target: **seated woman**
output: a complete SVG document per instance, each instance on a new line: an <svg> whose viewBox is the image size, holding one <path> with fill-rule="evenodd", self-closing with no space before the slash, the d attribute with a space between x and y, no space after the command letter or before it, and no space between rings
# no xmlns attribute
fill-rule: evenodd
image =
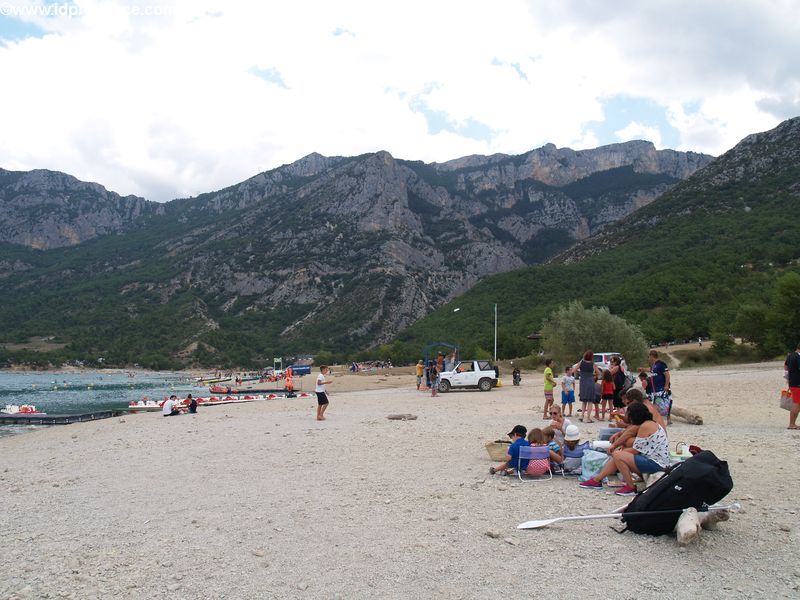
<svg viewBox="0 0 800 600"><path fill-rule="evenodd" d="M637 491L632 476L633 472L640 475L662 471L669 463L669 442L664 428L654 421L650 411L643 403L635 402L628 406L627 415L631 425L638 428L632 447L613 447L608 449L611 458L597 475L590 479L580 483L580 487L592 489L601 489L603 478L618 472L624 481L626 485L616 491L617 495L626 496L635 495Z"/></svg>
<svg viewBox="0 0 800 600"><path fill-rule="evenodd" d="M643 404L650 412L653 420L666 431L666 423L653 403L638 389L629 389L623 399L625 406L625 413L617 415L612 423L616 427L624 428L624 431L613 434L610 439L612 446L609 450L609 454L618 447L631 447L638 431L638 427L631 424L627 412L630 406L635 403Z"/></svg>
<svg viewBox="0 0 800 600"><path fill-rule="evenodd" d="M561 411L561 407L554 404L549 407L549 417L552 419L548 426L553 429L555 434L555 440L560 446L564 444L564 433L567 427L572 424L571 421L563 416Z"/></svg>

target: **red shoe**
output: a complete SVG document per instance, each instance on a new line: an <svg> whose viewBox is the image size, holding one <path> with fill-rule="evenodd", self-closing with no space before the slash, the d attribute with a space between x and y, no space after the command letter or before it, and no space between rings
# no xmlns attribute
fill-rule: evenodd
<svg viewBox="0 0 800 600"><path fill-rule="evenodd" d="M617 490L614 494L621 496L633 496L637 495L638 491L636 487L625 485Z"/></svg>
<svg viewBox="0 0 800 600"><path fill-rule="evenodd" d="M579 483L579 487L589 489L602 489L602 483L593 479L588 479L590 480L584 481Z"/></svg>

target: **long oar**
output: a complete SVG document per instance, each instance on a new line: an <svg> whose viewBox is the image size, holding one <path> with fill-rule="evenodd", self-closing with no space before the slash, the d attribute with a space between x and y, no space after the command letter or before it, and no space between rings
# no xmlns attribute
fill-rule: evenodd
<svg viewBox="0 0 800 600"><path fill-rule="evenodd" d="M517 529L531 529L542 528L561 521L580 520L587 520L611 518L619 519L623 517L652 515L663 514L674 514L684 512L689 509L671 509L673 510L651 511L643 511L624 513L617 513L577 516L560 517L547 519L527 521L518 525ZM719 510L736 510L742 506L737 502L727 505L717 505L705 507L701 507L698 512L714 511Z"/></svg>

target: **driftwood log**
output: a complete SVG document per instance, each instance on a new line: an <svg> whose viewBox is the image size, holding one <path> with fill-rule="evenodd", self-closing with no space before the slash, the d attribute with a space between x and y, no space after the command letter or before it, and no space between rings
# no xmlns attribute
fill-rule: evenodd
<svg viewBox="0 0 800 600"><path fill-rule="evenodd" d="M727 521L731 518L729 509L699 512L695 508L690 507L680 516L676 525L675 530L679 545L684 546L694 542L698 540L701 529L711 530L715 530L719 522ZM644 476L646 487L649 487L665 475L662 471ZM621 513L621 508L616 511Z"/></svg>
<svg viewBox="0 0 800 600"><path fill-rule="evenodd" d="M719 522L730 520L730 511L726 509L698 513L695 508L688 508L680 517L675 527L678 543L683 546L689 544L698 540L701 529L714 530Z"/></svg>
<svg viewBox="0 0 800 600"><path fill-rule="evenodd" d="M674 405L671 410L671 415L678 417L686 421L687 423L697 425L703 425L703 418L698 414L688 409L679 407Z"/></svg>
<svg viewBox="0 0 800 600"><path fill-rule="evenodd" d="M392 420L416 420L418 416L411 414L391 414L387 416L387 419Z"/></svg>

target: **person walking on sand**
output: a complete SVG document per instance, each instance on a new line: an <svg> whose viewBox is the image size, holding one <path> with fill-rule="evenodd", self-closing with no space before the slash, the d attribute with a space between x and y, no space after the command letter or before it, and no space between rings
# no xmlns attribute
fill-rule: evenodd
<svg viewBox="0 0 800 600"><path fill-rule="evenodd" d="M326 390L326 385L333 382L325 379L329 372L329 367L323 364L320 368L320 372L317 376L315 390L318 402L317 413L316 419L320 421L325 419L324 414L329 405L329 402Z"/></svg>
<svg viewBox="0 0 800 600"><path fill-rule="evenodd" d="M790 411L788 429L793 430L800 429L796 422L800 411L800 343L797 344L795 351L788 355L785 364L787 380L792 399L792 407Z"/></svg>
<svg viewBox="0 0 800 600"><path fill-rule="evenodd" d="M425 369L424 368L424 364L423 360L419 360L416 366L416 389L419 390L422 384Z"/></svg>
<svg viewBox="0 0 800 600"><path fill-rule="evenodd" d="M439 380L439 372L436 365L437 364L430 360L429 373L430 381L431 397L436 397L438 392Z"/></svg>

